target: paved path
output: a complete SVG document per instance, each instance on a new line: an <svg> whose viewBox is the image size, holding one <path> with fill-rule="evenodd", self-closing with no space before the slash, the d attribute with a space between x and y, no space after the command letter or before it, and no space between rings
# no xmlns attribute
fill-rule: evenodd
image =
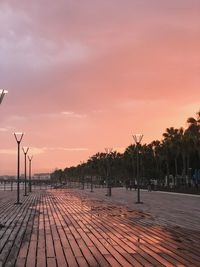
<svg viewBox="0 0 200 267"><path fill-rule="evenodd" d="M93 199L87 195L91 194L80 190L64 189L62 190L52 190L35 192L24 198L22 205L14 205L14 199L11 194L11 198L0 202L0 219L4 226L0 231L0 266L42 266L57 266L61 267L68 266L157 266L200 266L200 232L191 228L189 229L179 227L159 225L151 214L129 208L122 205L106 202L101 199L96 199L97 195L102 193L93 193Z"/></svg>
<svg viewBox="0 0 200 267"><path fill-rule="evenodd" d="M133 190L131 191L124 188L116 188L112 189L112 197L106 197L106 189L99 189L95 188L93 193L90 192L90 189L86 189L81 193L86 195L91 198L95 196L95 198L102 199L109 203L116 203L123 204L131 208L153 215L155 220L157 224L164 225L172 225L200 231L200 195L191 195L174 193L159 191L153 191L149 192L145 190L141 190L141 201L143 201L142 205L135 204L137 197L137 191Z"/></svg>

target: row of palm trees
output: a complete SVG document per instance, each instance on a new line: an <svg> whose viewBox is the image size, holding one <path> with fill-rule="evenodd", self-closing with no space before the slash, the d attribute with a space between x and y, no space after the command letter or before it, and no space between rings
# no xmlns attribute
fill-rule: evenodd
<svg viewBox="0 0 200 267"><path fill-rule="evenodd" d="M162 140L155 140L148 144L139 144L139 167L141 180L141 184L145 185L153 180L160 185L168 186L189 185L199 184L200 180L200 170L199 173L199 181L198 178L198 171L200 168L200 111L197 113L195 118L191 117L187 119L187 129L177 129L173 127L167 128L163 135ZM132 144L126 148L124 153L120 153L116 151L99 152L89 158L86 162L81 162L78 166L68 167L63 170L55 170L52 174L52 179L56 181L63 182L70 181L83 183L92 181L98 184L106 184L111 186L115 186L130 183L128 182L136 183L137 169L136 163L137 157L137 152L136 145Z"/></svg>

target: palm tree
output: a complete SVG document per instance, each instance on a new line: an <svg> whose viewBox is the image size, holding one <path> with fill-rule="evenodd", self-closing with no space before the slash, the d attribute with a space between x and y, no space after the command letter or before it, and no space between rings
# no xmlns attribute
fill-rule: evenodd
<svg viewBox="0 0 200 267"><path fill-rule="evenodd" d="M197 115L196 119L193 117L189 117L187 120L188 125L188 129L190 129L190 130L198 135L200 132L200 110L195 114Z"/></svg>
<svg viewBox="0 0 200 267"><path fill-rule="evenodd" d="M171 159L170 160L174 162L174 167L175 173L174 177L177 177L178 175L178 163L177 163L179 155L180 155L180 137L179 132L180 130L173 127L169 127L171 128L167 128L165 133L163 133L164 141L165 142L167 141L170 152L168 152L172 155L170 155Z"/></svg>
<svg viewBox="0 0 200 267"><path fill-rule="evenodd" d="M160 153L161 147L161 142L158 140L154 140L156 141L151 142L151 146L153 151L153 157L155 164L154 162L155 168L155 175L156 179L160 180L162 173L161 168L161 164L162 162Z"/></svg>
<svg viewBox="0 0 200 267"><path fill-rule="evenodd" d="M126 182L129 186L131 180L133 184L135 183L136 175L136 164L137 166L136 157L137 153L136 146L134 143L133 145L129 145L126 149L123 155L122 160L125 171L124 173L126 177Z"/></svg>
<svg viewBox="0 0 200 267"><path fill-rule="evenodd" d="M188 126L187 131L188 132L190 133L191 137L193 140L194 147L196 148L199 158L200 160L200 109L196 114L196 119L192 117L191 117L187 119Z"/></svg>
<svg viewBox="0 0 200 267"><path fill-rule="evenodd" d="M191 168L194 170L200 168L200 110L195 118L191 117L187 119L188 127L184 130L183 128L177 129L173 127L167 128L163 135L163 140L159 141L157 140L153 141L149 144L140 145L142 174L145 179L151 179L154 177L160 179L167 175L167 185L169 185L169 175L172 174L175 178L181 173L183 181L190 174L191 176ZM128 181L134 180L136 176L136 145L129 145L123 154L118 153L115 151L108 154L99 152L89 158L89 160L84 165L80 164L75 167L73 166L65 169L63 173L70 181L77 181L82 174L84 168L84 172L96 178L96 182L101 183L109 176L109 183L117 184L124 179ZM61 170L54 172L54 179L62 181L64 176L61 176Z"/></svg>
<svg viewBox="0 0 200 267"><path fill-rule="evenodd" d="M57 185L58 182L61 184L63 180L64 176L64 174L62 170L61 169L57 169L51 174L51 178L54 183L55 181Z"/></svg>
<svg viewBox="0 0 200 267"><path fill-rule="evenodd" d="M183 128L180 128L179 131L179 137L180 151L182 159L182 179L185 183L186 181L187 176L188 178L190 165L191 159L191 155L193 154L194 148L193 143L193 139L190 131L186 130L188 129L184 130Z"/></svg>

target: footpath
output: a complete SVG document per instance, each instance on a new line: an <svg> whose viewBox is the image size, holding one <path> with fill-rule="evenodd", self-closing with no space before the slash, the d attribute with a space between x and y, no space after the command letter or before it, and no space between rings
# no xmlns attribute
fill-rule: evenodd
<svg viewBox="0 0 200 267"><path fill-rule="evenodd" d="M134 204L137 195L134 191L128 192L124 189L113 189L113 197L105 197L105 189L95 189L92 194L89 189L83 190L75 189L36 190L27 197L22 197L22 205L14 205L14 192L7 192L0 196L0 222L3 226L0 230L0 266L25 266L29 267L36 266L64 267L69 266L143 266L200 266L200 233L195 216L199 217L199 198L184 197L179 202L179 195L174 198L168 194L159 194L155 192L141 192L141 197L144 202L141 206ZM193 218L189 219L189 210L186 210L182 217L177 213L180 222L175 224L175 215L179 208L175 206L182 201L182 207L190 208ZM167 214L171 213L167 204L171 204L173 215L168 222L168 215L158 215L163 206ZM186 218L184 223L181 223L181 218ZM153 202L147 202L148 198ZM197 206L194 209L195 202Z"/></svg>
<svg viewBox="0 0 200 267"><path fill-rule="evenodd" d="M80 193L86 193L90 198L93 197L104 200L109 203L116 203L125 205L133 209L145 212L153 215L156 222L161 225L172 225L195 230L200 231L200 195L196 195L177 193L168 192L160 191L154 191L140 190L140 198L143 204L134 204L137 200L137 191L133 190L127 190L121 187L122 188L112 188L112 197L106 197L107 189L105 188L103 189L95 188L91 194L90 188L85 188L84 190L80 190Z"/></svg>

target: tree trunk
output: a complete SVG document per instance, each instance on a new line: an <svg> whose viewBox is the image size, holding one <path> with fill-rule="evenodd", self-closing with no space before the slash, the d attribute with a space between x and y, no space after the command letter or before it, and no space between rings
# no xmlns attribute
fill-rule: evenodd
<svg viewBox="0 0 200 267"><path fill-rule="evenodd" d="M182 174L182 178L184 181L185 183L186 177L186 158L185 153L182 153L182 159L183 167Z"/></svg>
<svg viewBox="0 0 200 267"><path fill-rule="evenodd" d="M166 165L167 175L167 187L169 187L169 165L168 161L166 161Z"/></svg>
<svg viewBox="0 0 200 267"><path fill-rule="evenodd" d="M189 183L190 182L189 179L190 179L189 175L190 171L189 172L190 164L190 156L188 153L187 160L187 182Z"/></svg>
<svg viewBox="0 0 200 267"><path fill-rule="evenodd" d="M177 158L174 159L175 167L175 175L177 178L178 174L178 171Z"/></svg>
<svg viewBox="0 0 200 267"><path fill-rule="evenodd" d="M178 170L177 157L176 157L174 161L175 165L175 174L174 181L174 185L176 185L176 183L178 175Z"/></svg>

